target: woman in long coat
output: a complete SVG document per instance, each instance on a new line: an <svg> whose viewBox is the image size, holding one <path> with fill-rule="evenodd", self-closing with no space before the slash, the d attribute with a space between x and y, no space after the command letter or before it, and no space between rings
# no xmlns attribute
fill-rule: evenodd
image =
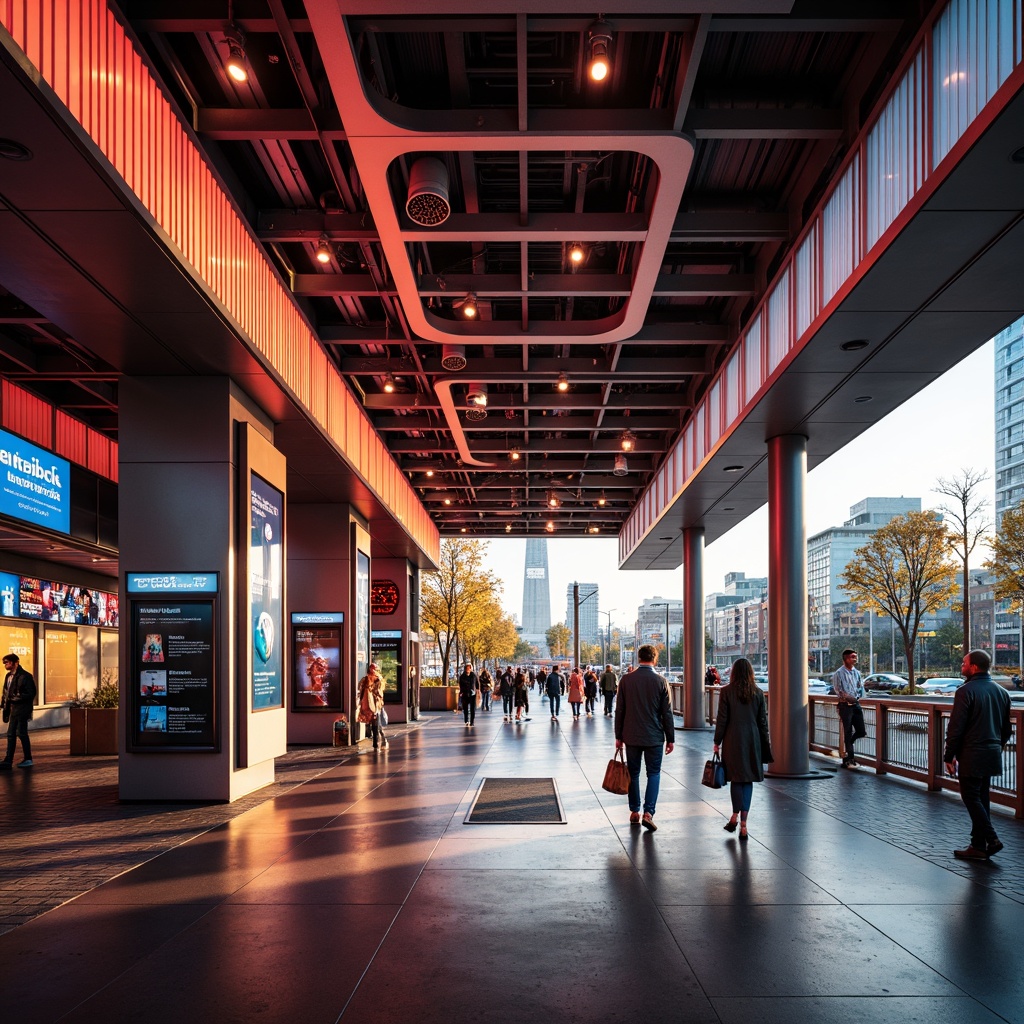
<svg viewBox="0 0 1024 1024"><path fill-rule="evenodd" d="M733 814L724 828L733 833L739 825L741 840L747 840L747 823L754 783L764 781L763 765L772 762L765 695L756 685L752 666L747 659L739 659L733 664L729 684L721 690L714 740L714 751L721 754L730 788Z"/></svg>
<svg viewBox="0 0 1024 1024"><path fill-rule="evenodd" d="M584 685L582 676L577 668L573 668L569 678L568 699L572 709L574 720L579 720L581 712L581 706L584 700Z"/></svg>

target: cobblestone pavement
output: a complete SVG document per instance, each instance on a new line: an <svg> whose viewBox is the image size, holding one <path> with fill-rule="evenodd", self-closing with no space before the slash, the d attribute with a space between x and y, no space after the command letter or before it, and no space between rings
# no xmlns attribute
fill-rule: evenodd
<svg viewBox="0 0 1024 1024"><path fill-rule="evenodd" d="M230 804L186 803L121 803L117 796L117 757L70 757L68 728L33 731L32 738L34 768L0 774L0 935L5 932L186 841L292 789L354 757L373 755L365 743L356 748L296 747L276 760L276 782ZM428 720L387 729L390 738L429 724Z"/></svg>
<svg viewBox="0 0 1024 1024"><path fill-rule="evenodd" d="M37 768L0 775L0 935L11 929L180 844L302 784L351 758L373 753L363 748L297 747L277 759L276 782L231 804L123 804L117 798L117 759L113 757L69 757L67 728L34 732L33 751ZM837 772L834 778L817 781L765 781L767 785L933 864L982 883L1024 904L1024 825L1004 809L993 809L1005 850L989 862L977 864L955 861L950 851L967 843L970 822L960 801L953 793L928 793L922 786L865 770ZM709 733L677 732L677 741L688 750L709 754L712 745ZM389 736L430 725L432 715L417 723L389 728ZM812 765L825 765L828 760L812 757Z"/></svg>
<svg viewBox="0 0 1024 1024"><path fill-rule="evenodd" d="M1005 848L998 856L980 864L957 861L951 851L970 842L970 820L958 795L952 792L929 792L924 786L896 776L877 775L872 769L841 770L837 760L811 755L811 769L836 768L835 778L820 780L766 780L764 784L778 790L921 859L985 885L1024 904L1024 821L1015 820L1010 809L992 806L994 823ZM712 744L710 732L676 732L676 738L688 749L711 754Z"/></svg>

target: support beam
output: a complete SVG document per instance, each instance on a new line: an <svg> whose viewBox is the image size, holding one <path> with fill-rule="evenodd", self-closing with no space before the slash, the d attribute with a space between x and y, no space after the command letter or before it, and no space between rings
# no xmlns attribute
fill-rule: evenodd
<svg viewBox="0 0 1024 1024"><path fill-rule="evenodd" d="M704 529L699 527L692 527L682 531L684 578L683 584L684 688L684 729L703 729L706 725L704 711L704 690L705 648L703 563L704 557Z"/></svg>

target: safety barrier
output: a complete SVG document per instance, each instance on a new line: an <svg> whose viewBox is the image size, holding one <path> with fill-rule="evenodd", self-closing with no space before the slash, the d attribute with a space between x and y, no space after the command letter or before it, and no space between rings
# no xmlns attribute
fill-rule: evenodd
<svg viewBox="0 0 1024 1024"><path fill-rule="evenodd" d="M946 775L942 759L946 729L952 706L951 702L922 699L865 698L861 701L867 735L858 742L856 753L858 764L873 768L877 774L893 774L924 784L931 791L944 789L959 792L959 781ZM991 802L1012 808L1016 818L1024 818L1024 758L1018 757L1018 738L1024 734L1024 707L1015 704L1011 709L1012 735L1004 750L1002 774L992 780L990 794ZM836 698L812 693L809 697L809 748L818 753L835 754L841 751L841 725L838 715ZM717 714L720 687L705 687L705 721L714 725ZM682 715L683 685L672 683L673 711Z"/></svg>

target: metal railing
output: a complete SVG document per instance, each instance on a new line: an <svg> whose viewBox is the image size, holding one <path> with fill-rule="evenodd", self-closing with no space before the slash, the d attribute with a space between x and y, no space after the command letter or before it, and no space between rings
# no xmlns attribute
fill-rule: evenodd
<svg viewBox="0 0 1024 1024"><path fill-rule="evenodd" d="M959 781L946 775L942 759L946 729L952 708L952 702L878 697L861 699L867 735L859 741L856 753L859 764L874 768L877 774L893 774L923 783L932 791L944 789L959 792ZM1024 708L1016 704L1011 710L1012 735L1004 750L1002 775L992 778L990 797L993 803L1013 808L1016 818L1024 818L1024 758L1018 757L1018 738L1024 735ZM840 754L842 750L842 731L835 697L811 694L809 698L809 749L822 754ZM714 725L721 687L706 687L705 692L705 720ZM682 715L683 685L672 684L673 710Z"/></svg>

